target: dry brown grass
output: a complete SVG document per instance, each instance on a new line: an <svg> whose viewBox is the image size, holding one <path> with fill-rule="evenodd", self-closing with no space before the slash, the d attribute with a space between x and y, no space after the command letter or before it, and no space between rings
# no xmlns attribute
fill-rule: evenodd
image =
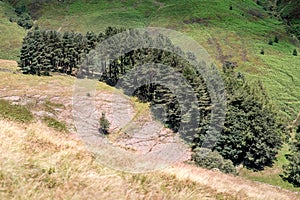
<svg viewBox="0 0 300 200"><path fill-rule="evenodd" d="M160 173L138 174L129 174L114 171L98 164L90 153L86 151L85 147L80 140L71 135L62 134L58 133L39 123L30 124L26 127L21 124L1 120L0 123L0 157L1 162L0 175L0 199L214 199L218 198L225 199L233 199L231 195L224 193L218 193L214 190L208 187L192 181L186 180L179 180L173 176Z"/></svg>
<svg viewBox="0 0 300 200"><path fill-rule="evenodd" d="M252 181L239 177L205 169L195 167L190 165L182 164L177 164L177 165L167 169L164 171L174 175L178 178L183 180L187 179L204 184L220 192L225 192L229 193L233 195L239 199L253 199L276 200L295 200L300 199L300 194L296 193L273 186L266 184Z"/></svg>
<svg viewBox="0 0 300 200"><path fill-rule="evenodd" d="M83 143L73 135L57 132L38 122L26 125L0 120L0 199L130 199L248 199L248 197L255 199L300 199L297 194L267 185L249 181L244 179L202 169L187 165L178 165L161 172L142 174L130 174L118 172L100 165L92 154L87 151ZM0 71L0 97L11 96L46 96L46 99L53 99L55 103L63 104L64 109L70 110L74 83L75 79L67 76L40 77L36 76L26 76L19 73L10 73L17 70L16 63L12 61L0 60L0 68L10 70L11 72ZM130 100L136 112L136 118L145 118L149 112L148 104L140 104L132 97ZM96 88L108 95L114 90L106 85L99 83Z"/></svg>

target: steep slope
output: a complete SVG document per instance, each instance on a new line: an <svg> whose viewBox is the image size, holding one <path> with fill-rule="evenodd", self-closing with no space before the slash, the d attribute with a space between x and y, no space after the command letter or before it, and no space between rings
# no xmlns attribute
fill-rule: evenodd
<svg viewBox="0 0 300 200"><path fill-rule="evenodd" d="M29 124L26 128L21 124L0 120L0 158L1 162L0 175L0 198L3 199L104 199L180 199L184 200L189 199L234 199L232 195L220 192L201 184L187 180L179 180L174 177L164 173L140 174L128 174L115 171L100 165L86 149L82 142L71 135L65 135L52 130L39 123ZM243 194L243 198L247 197Z"/></svg>
<svg viewBox="0 0 300 200"><path fill-rule="evenodd" d="M42 120L44 115L50 116L68 124L69 132L73 131L70 111L74 78L63 76L57 76L50 78L23 75L16 72L16 62L0 60L1 91L0 93L1 99L7 99L12 103L24 105L34 113L35 120L26 124L9 121L3 118L4 114L0 112L0 158L1 162L0 173L0 199L75 199L215 199L219 198L226 199L234 199L234 195L223 193L202 184L187 180L179 180L166 173L132 174L119 172L102 165L97 162L94 154L88 151L85 145L76 135L63 131L59 132L55 130L53 124L48 125ZM99 91L109 94L111 89L103 84ZM9 113L21 114L12 111Z"/></svg>
<svg viewBox="0 0 300 200"><path fill-rule="evenodd" d="M300 1L298 0L287 0L277 1L263 0L261 2L266 10L268 10L273 16L278 17L283 19L285 23L289 26L288 28L289 32L299 39L300 39Z"/></svg>
<svg viewBox="0 0 300 200"><path fill-rule="evenodd" d="M15 17L14 8L9 5L1 1L0 2L0 56L1 58L12 59L16 60L19 53L20 47L22 42L22 38L24 37L26 33L24 29L16 24L15 22L13 23L9 21L10 16L11 17Z"/></svg>
<svg viewBox="0 0 300 200"><path fill-rule="evenodd" d="M206 170L183 164L177 164L162 171L144 174L132 174L119 172L101 165L96 160L97 155L89 152L83 142L76 135L63 132L56 131L41 121L42 115L52 114L56 118L68 124L69 129L72 133L72 125L73 121L69 119L70 100L72 95L72 89L75 79L67 76L41 77L24 75L16 73L16 62L0 60L0 76L3 81L1 86L1 98L25 105L35 114L36 118L33 122L25 125L4 119L0 119L0 158L1 162L0 175L0 181L1 185L0 198L5 199L15 199L19 198L34 199L63 199L68 198L91 199L222 199L299 199L299 194L288 191L268 185L254 182L237 177L223 174L219 172ZM109 109L112 105L104 97L112 94L112 88L100 83L97 90L105 96L98 97L103 109ZM132 108L138 109L137 119L143 119L148 112L147 105L136 105ZM48 99L48 107L44 107L42 102ZM41 108L45 112L36 112ZM114 125L118 123L111 120ZM125 104L132 106L129 102Z"/></svg>

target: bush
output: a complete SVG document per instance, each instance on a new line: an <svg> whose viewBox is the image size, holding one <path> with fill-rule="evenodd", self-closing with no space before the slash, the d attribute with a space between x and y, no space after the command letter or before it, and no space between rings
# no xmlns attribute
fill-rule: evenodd
<svg viewBox="0 0 300 200"><path fill-rule="evenodd" d="M269 45L273 45L273 40L271 38L268 43Z"/></svg>
<svg viewBox="0 0 300 200"><path fill-rule="evenodd" d="M20 15L18 20L17 23L18 25L26 29L30 29L33 25L33 21L31 19L30 15L26 13L25 13L21 15Z"/></svg>
<svg viewBox="0 0 300 200"><path fill-rule="evenodd" d="M11 18L10 16L9 21L13 23L14 22L16 22L16 19L12 17Z"/></svg>
<svg viewBox="0 0 300 200"><path fill-rule="evenodd" d="M1 99L0 100L0 117L10 120L11 120L24 123L31 122L34 118L34 117L30 111L25 106L17 105L13 105L9 103L10 102L5 100Z"/></svg>
<svg viewBox="0 0 300 200"><path fill-rule="evenodd" d="M294 186L299 187L300 187L300 135L299 130L298 130L297 130L294 141L291 145L291 149L292 153L287 155L286 156L286 157L289 162L289 164L283 166L283 174L282 178L287 181L293 184ZM299 125L298 128L299 129Z"/></svg>
<svg viewBox="0 0 300 200"><path fill-rule="evenodd" d="M275 35L274 42L277 43L279 42L279 38L276 36Z"/></svg>
<svg viewBox="0 0 300 200"><path fill-rule="evenodd" d="M24 5L20 6L19 6L15 8L15 13L18 15L20 15L26 12L27 12L26 6Z"/></svg>
<svg viewBox="0 0 300 200"><path fill-rule="evenodd" d="M283 166L284 173L283 178L285 180L293 184L294 186L299 187L300 187L300 153L298 152L295 153L291 155L288 155L287 158L288 159L290 163L287 165Z"/></svg>
<svg viewBox="0 0 300 200"><path fill-rule="evenodd" d="M298 55L298 53L296 49L293 50L293 55L296 56Z"/></svg>
<svg viewBox="0 0 300 200"><path fill-rule="evenodd" d="M110 124L105 115L106 114L102 112L102 115L99 121L100 123L100 129L104 134L108 134L108 130L110 126Z"/></svg>
<svg viewBox="0 0 300 200"><path fill-rule="evenodd" d="M202 148L196 148L193 153L192 155L192 159L195 163L197 165L204 168L211 169L217 168L218 169L224 173L237 174L236 170L231 160L226 160L216 151L211 151L210 149Z"/></svg>
<svg viewBox="0 0 300 200"><path fill-rule="evenodd" d="M15 10L16 15L17 13L18 18L17 20L13 19L13 18L9 20L12 22L16 21L18 25L26 29L30 29L33 25L33 21L29 13L28 13L25 5L21 5L23 6L17 7Z"/></svg>
<svg viewBox="0 0 300 200"><path fill-rule="evenodd" d="M264 49L261 49L260 54L264 55L265 54Z"/></svg>

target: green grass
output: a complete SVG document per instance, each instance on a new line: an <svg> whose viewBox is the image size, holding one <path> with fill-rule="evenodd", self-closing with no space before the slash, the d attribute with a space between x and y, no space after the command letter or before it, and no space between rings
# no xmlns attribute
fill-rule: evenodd
<svg viewBox="0 0 300 200"><path fill-rule="evenodd" d="M20 47L21 47L22 39L25 35L26 31L21 27L16 24L9 21L9 17L16 17L12 7L8 5L1 1L0 2L0 59L11 59L16 60L19 53Z"/></svg>
<svg viewBox="0 0 300 200"><path fill-rule="evenodd" d="M285 144L279 153L273 167L272 168L268 167L262 171L256 172L250 171L252 170L242 169L239 174L239 175L248 179L265 183L269 184L293 191L300 192L300 188L295 187L291 184L283 180L280 176L283 172L282 171L282 166L288 164L288 160L284 156L289 153L289 145Z"/></svg>
<svg viewBox="0 0 300 200"><path fill-rule="evenodd" d="M247 79L254 82L258 80L262 81L272 101L278 106L279 110L288 121L294 120L299 110L300 104L300 85L299 60L300 56L292 56L293 49L299 49L299 43L292 39L286 34L285 27L281 22L272 18L259 6L252 0L190 0L186 1L178 0L147 0L143 1L131 0L126 1L108 0L99 1L95 0L86 1L82 0L69 1L62 3L54 0L42 6L36 24L46 29L53 29L62 31L72 30L84 33L90 30L97 32L102 31L108 26L129 27L142 27L153 26L169 28L182 32L194 39L205 48L221 69L222 56L231 61L238 62L238 70L246 74ZM25 33L23 29L8 21L9 16L14 16L12 8L0 1L0 58L17 59L18 52L21 45L21 40ZM296 190L290 185L282 180L279 176L282 164L286 162L284 155L288 147L284 147L280 153L274 167L260 172L253 172L247 171L242 175L250 179L269 183L289 189ZM269 39L274 39L275 34L279 36L279 44L268 45ZM97 88L111 91L111 88L100 83ZM261 49L265 50L265 55L260 54ZM233 5L233 10L229 10L229 5ZM141 112L146 108L141 107ZM192 19L198 21L192 23Z"/></svg>
<svg viewBox="0 0 300 200"><path fill-rule="evenodd" d="M24 106L20 105L13 105L8 101L1 99L0 100L0 118L2 118L19 122L23 123L27 123L33 121L34 117L30 111Z"/></svg>
<svg viewBox="0 0 300 200"><path fill-rule="evenodd" d="M68 132L68 131L67 127L65 123L61 122L54 118L52 117L46 116L42 119L44 120L42 121L46 123L48 127L52 128L57 131L60 132Z"/></svg>

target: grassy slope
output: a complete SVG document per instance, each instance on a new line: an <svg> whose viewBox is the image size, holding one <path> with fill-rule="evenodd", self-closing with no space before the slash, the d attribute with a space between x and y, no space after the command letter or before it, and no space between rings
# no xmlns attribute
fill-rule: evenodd
<svg viewBox="0 0 300 200"><path fill-rule="evenodd" d="M86 151L84 146L81 141L70 135L65 135L52 130L39 123L28 124L26 129L24 125L0 120L0 157L1 161L0 174L0 184L1 188L0 195L0 199L110 199L202 199L206 198L219 199L234 199L231 195L223 193L219 193L210 188L188 180L179 180L172 176L161 173L139 174L128 174L114 171L98 164L94 159L92 155Z"/></svg>
<svg viewBox="0 0 300 200"><path fill-rule="evenodd" d="M108 1L104 0L100 2L95 0L84 1L82 0L75 0L71 4L54 1L46 6L42 6L38 13L40 17L36 23L45 28L49 28L61 30L73 30L83 32L90 30L98 32L103 30L108 26L119 26L134 27L155 26L171 28L185 33L193 38L206 48L220 67L222 59L227 59L238 62L239 70L247 74L248 78L253 81L262 80L269 94L274 102L280 106L280 111L289 119L295 118L300 106L300 92L299 87L300 75L298 71L300 61L298 57L292 56L292 50L298 46L297 42L292 40L285 34L284 25L274 19L269 18L264 10L251 0L244 0L230 1L216 0L212 1L204 0L200 1L196 0L182 1L178 0L164 0L156 1L152 0L140 1L133 0L127 1ZM275 34L279 36L280 41L272 46L267 44L270 38L274 38ZM276 181L266 178L268 183L277 184ZM258 54L262 48L265 50L265 55ZM279 178L278 171L273 173L273 177ZM190 19L196 19L197 23L190 23ZM233 5L233 11L229 10L229 5ZM282 155L277 160L284 159ZM16 57L16 53L11 57ZM287 184L285 187L290 188Z"/></svg>
<svg viewBox="0 0 300 200"><path fill-rule="evenodd" d="M242 169L240 172L240 176L244 177L251 180L270 184L293 191L295 191L300 192L300 188L296 188L291 184L284 181L279 175L282 174L282 166L287 164L288 162L284 155L290 153L288 145L284 144L283 148L277 157L277 160L272 168L268 167L264 170L263 171L255 172L246 169Z"/></svg>
<svg viewBox="0 0 300 200"><path fill-rule="evenodd" d="M295 118L300 106L300 93L298 89L299 86L300 74L296 72L299 66L299 57L292 56L293 49L297 47L297 42L292 40L285 34L284 25L274 19L271 19L263 9L251 0L226 1L218 0L211 1L201 0L194 0L184 1L176 0L116 1L75 0L70 3L61 3L57 1L52 1L46 4L34 4L30 6L31 10L38 16L37 24L44 28L60 30L71 30L83 32L90 30L97 32L102 31L108 26L142 27L149 26L154 26L165 27L177 30L183 32L203 45L216 61L219 66L225 59L238 62L239 70L247 74L250 79L263 81L271 97L280 107L283 114L289 119ZM12 32L18 36L4 35L0 33L0 37L7 37L14 38L16 44L10 52L0 47L0 52L3 51L1 57L8 58L15 58L17 55L17 48L20 43L21 33L14 31ZM280 42L271 46L267 44L270 38L274 38L275 34L279 36ZM15 24L7 22L4 26L12 26L16 29ZM264 56L259 53L262 48L266 51ZM233 5L233 10L229 10L229 5ZM197 22L191 23L194 18ZM8 39L12 44L13 39ZM19 27L18 31L23 31Z"/></svg>
<svg viewBox="0 0 300 200"><path fill-rule="evenodd" d="M42 122L36 118L26 120L26 125L22 123L24 116L29 116L28 111L24 106L16 106L8 105L6 101L0 100L0 158L1 162L0 171L0 199L122 199L225 199L236 199L233 195L222 192L218 192L208 186L185 179L179 180L175 176L160 172L144 174L131 174L119 172L100 165L92 154L87 151L82 141L75 136L66 132L61 132L55 131L56 127L49 126L48 121ZM33 76L28 76L15 73L17 63L13 62L0 60L0 68L9 70L12 72L0 71L1 82L0 87L2 91L0 96L10 96L26 94L27 96L48 95L48 98L57 97L58 90L63 90L59 92L59 98L70 98L72 95L72 89L74 82L74 78L66 76L43 77ZM106 85L100 83L97 89L104 90L112 90ZM61 108L61 104L47 102L47 105L52 105ZM9 108L11 112L6 114L4 112ZM139 104L138 109L143 108ZM246 199L245 194L241 198ZM49 92L52 87L53 93Z"/></svg>
<svg viewBox="0 0 300 200"><path fill-rule="evenodd" d="M97 163L93 155L87 151L82 141L74 135L67 132L56 131L57 127L49 125L47 121L40 120L36 117L32 120L26 120L27 125L20 123L20 119L24 119L24 115L28 116L28 110L21 106L9 106L6 101L0 100L0 158L1 162L0 171L0 199L111 199L241 199L288 199L297 199L300 195L267 185L261 184L230 175L223 174L219 172L207 170L183 164L175 165L162 171L144 174L131 174L118 172ZM12 71L0 71L0 79L11 84L0 85L2 91L0 96L13 96L22 94L26 91L28 97L40 95L46 95L51 99L56 98L54 102L46 101L47 107L44 107L45 111L50 111L48 106L59 108L65 107L58 101L71 97L74 78L67 76L40 77L36 76L30 76L14 73L16 69L16 62L0 60L0 68ZM147 112L147 105L138 103L133 107L139 111L137 115ZM116 91L103 83L99 83L97 89L103 91ZM2 115L8 106L10 110L9 115ZM36 108L27 103L26 106L31 110ZM37 106L42 106L39 102ZM44 90L41 88L49 88Z"/></svg>
<svg viewBox="0 0 300 200"><path fill-rule="evenodd" d="M16 23L12 23L9 21L9 17L15 17L15 15L11 6L0 1L0 56L1 58L12 59L16 60L19 53L19 50L21 45L22 39L25 35L25 30L17 25Z"/></svg>

